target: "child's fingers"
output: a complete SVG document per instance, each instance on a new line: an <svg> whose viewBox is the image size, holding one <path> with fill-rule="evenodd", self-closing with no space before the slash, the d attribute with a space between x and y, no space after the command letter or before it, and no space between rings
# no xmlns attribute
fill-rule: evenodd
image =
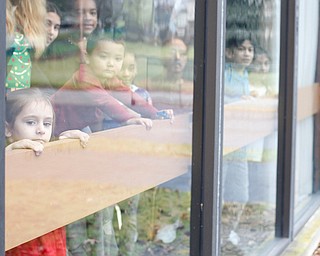
<svg viewBox="0 0 320 256"><path fill-rule="evenodd" d="M38 156L43 152L44 148L44 146L42 142L35 141L31 141L30 146L29 144L30 149L32 149L35 153L36 156Z"/></svg>
<svg viewBox="0 0 320 256"><path fill-rule="evenodd" d="M73 139L79 139L82 147L86 147L90 137L88 134L79 130L69 130L71 131L66 131L60 134L59 139L68 139L66 138Z"/></svg>
<svg viewBox="0 0 320 256"><path fill-rule="evenodd" d="M90 136L88 134L84 133L78 138L80 139L80 143L82 147L86 147L88 143Z"/></svg>
<svg viewBox="0 0 320 256"><path fill-rule="evenodd" d="M33 141L29 140L31 141L24 141L24 145L23 149L24 148L32 149L35 153L36 156L38 156L43 152L44 148L44 146L42 142L37 141Z"/></svg>
<svg viewBox="0 0 320 256"><path fill-rule="evenodd" d="M173 110L170 109L169 111L170 121L171 125L173 123L175 118L174 115Z"/></svg>
<svg viewBox="0 0 320 256"><path fill-rule="evenodd" d="M146 130L151 130L152 126L153 125L152 120L148 120L145 125L146 126Z"/></svg>
<svg viewBox="0 0 320 256"><path fill-rule="evenodd" d="M153 123L151 119L145 119L147 118L141 120L141 124L145 126L146 130L150 130L152 127Z"/></svg>

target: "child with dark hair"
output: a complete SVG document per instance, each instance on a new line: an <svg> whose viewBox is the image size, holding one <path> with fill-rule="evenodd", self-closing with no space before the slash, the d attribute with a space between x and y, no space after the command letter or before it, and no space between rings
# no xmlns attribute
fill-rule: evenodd
<svg viewBox="0 0 320 256"><path fill-rule="evenodd" d="M48 1L46 4L47 15L46 19L47 33L47 47L56 39L59 33L61 24L62 14L60 10L55 3L51 2Z"/></svg>
<svg viewBox="0 0 320 256"><path fill-rule="evenodd" d="M98 22L98 7L97 0L72 0L70 3L70 11L72 15L72 24L61 24L68 26L63 36L59 37L52 45L52 52L50 56L53 64L51 69L55 75L51 77L50 81L55 88L59 88L67 82L74 73L76 71L84 65L85 61L87 38L92 35L99 33Z"/></svg>
<svg viewBox="0 0 320 256"><path fill-rule="evenodd" d="M264 96L271 97L278 95L277 89L275 86L276 82L274 80L274 76L271 72L271 67L272 59L270 55L266 50L259 46L255 48L255 57L251 66L249 77L250 81L251 89L251 95L256 97L260 97Z"/></svg>
<svg viewBox="0 0 320 256"><path fill-rule="evenodd" d="M121 70L118 76L121 81L122 81L124 85L128 86L131 90L139 95L143 98L144 98L146 102L152 105L152 99L148 91L145 89L137 86L134 82L136 76L138 71L137 65L136 58L134 53L126 52Z"/></svg>
<svg viewBox="0 0 320 256"><path fill-rule="evenodd" d="M226 51L225 53L226 57L225 76L225 94L224 100L226 104L242 99L246 99L250 98L250 92L248 76L248 68L252 62L254 57L254 51L255 47L254 39L251 33L246 31L241 30L233 31L227 33L226 47Z"/></svg>
<svg viewBox="0 0 320 256"><path fill-rule="evenodd" d="M226 49L225 83L224 103L227 104L242 100L251 99L248 75L248 69L254 58L254 40L252 35L250 32L242 30L232 30L227 32ZM235 221L231 223L232 225L228 240L235 245L239 244L240 238L236 232L244 207L249 198L249 178L247 156L247 148L243 147L232 152L224 156L223 161L223 201L233 204L232 208L236 209L236 216L234 216Z"/></svg>
<svg viewBox="0 0 320 256"><path fill-rule="evenodd" d="M90 37L87 42L87 47L86 64L74 74L68 82L54 94L52 98L56 114L56 131L58 134L61 130L72 129L90 130L94 132L119 126L135 124L144 126L147 130L152 128L152 119L162 119L164 118L173 119L173 111L169 109L167 110L159 111L121 82L117 77L122 67L125 51L124 43L111 40L108 36L100 35L97 37ZM115 255L118 250L115 240L112 222L114 207L112 206L73 223L67 226L67 244L70 255L85 255L88 251L92 255Z"/></svg>
<svg viewBox="0 0 320 256"><path fill-rule="evenodd" d="M68 129L82 129L89 126L91 131L98 131L109 127L104 127L104 120L112 120L116 122L118 126L132 124L139 124L144 126L148 129L152 128L152 123L151 119L163 119L163 112L166 118L173 119L173 110L168 110L158 111L156 108L149 104L141 97L137 94L133 92L126 86L121 83L117 76L121 69L124 57L125 47L123 43L114 41L104 36L100 36L88 40L87 49L87 63L81 70L77 71L69 81L53 95L54 106L57 113L57 132Z"/></svg>
<svg viewBox="0 0 320 256"><path fill-rule="evenodd" d="M47 31L46 48L42 56L38 60L34 61L33 66L31 78L31 87L37 87L46 88L49 93L48 87L50 90L53 86L57 71L52 63L53 48L54 42L57 38L59 34L60 30L61 22L62 18L62 14L58 7L52 2L47 1L46 6L47 13L46 18L46 29Z"/></svg>

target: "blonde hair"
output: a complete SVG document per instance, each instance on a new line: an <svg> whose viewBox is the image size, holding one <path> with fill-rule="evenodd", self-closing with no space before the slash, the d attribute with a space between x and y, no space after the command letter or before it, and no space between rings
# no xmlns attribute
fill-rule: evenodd
<svg viewBox="0 0 320 256"><path fill-rule="evenodd" d="M13 14L13 7L10 1L11 0L6 0L6 32L9 36L13 35L15 28L15 18Z"/></svg>
<svg viewBox="0 0 320 256"><path fill-rule="evenodd" d="M45 20L47 12L46 11L46 0L17 0L19 1L12 0L16 3L15 18L16 22L18 31L25 35L32 47L35 51L35 58L39 58L42 54L46 47L46 37L47 33L46 29Z"/></svg>

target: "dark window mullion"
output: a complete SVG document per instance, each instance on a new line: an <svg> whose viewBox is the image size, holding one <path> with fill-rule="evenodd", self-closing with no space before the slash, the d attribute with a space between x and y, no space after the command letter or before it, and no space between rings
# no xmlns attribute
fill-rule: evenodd
<svg viewBox="0 0 320 256"><path fill-rule="evenodd" d="M291 238L293 233L294 194L294 180L295 158L296 117L297 91L297 59L298 53L297 40L298 0L286 0L281 2L281 16L280 49L280 66L279 89L278 129L278 156L277 179L276 227L276 237L287 237Z"/></svg>
<svg viewBox="0 0 320 256"><path fill-rule="evenodd" d="M190 237L190 255L195 256L201 255L201 227L202 223L201 219L202 215L201 207L202 201L202 161L203 147L202 143L203 137L203 110L204 80L204 59L205 55L204 48L205 33L204 29L205 23L205 1L195 1L195 9L194 54L194 85L193 108L193 128L192 151L192 172L191 205L191 211L190 228L191 232Z"/></svg>
<svg viewBox="0 0 320 256"><path fill-rule="evenodd" d="M6 44L6 26L5 28L6 20L5 6L6 6L5 0L1 0L0 5L1 5L0 22L0 32L2 36L0 38L0 82L1 80L0 87L0 146L0 255L4 255L5 247L5 137L4 132L5 126L4 128L5 118L5 88L4 83L5 85L6 67L6 58L5 54Z"/></svg>
<svg viewBox="0 0 320 256"><path fill-rule="evenodd" d="M221 212L220 179L220 174L219 170L222 157L222 132L223 126L222 122L223 102L223 81L224 47L225 5L225 0L217 1L196 1L195 51L195 76L194 84L195 92L194 96L193 159L192 193L191 242L191 255L220 255L220 218Z"/></svg>

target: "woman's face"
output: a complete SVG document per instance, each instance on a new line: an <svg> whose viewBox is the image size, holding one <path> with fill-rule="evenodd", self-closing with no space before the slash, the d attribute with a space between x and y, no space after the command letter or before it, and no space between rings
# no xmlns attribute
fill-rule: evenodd
<svg viewBox="0 0 320 256"><path fill-rule="evenodd" d="M61 20L57 13L53 12L48 12L47 15L46 19L47 35L47 46L49 46L57 37L59 33L61 22Z"/></svg>
<svg viewBox="0 0 320 256"><path fill-rule="evenodd" d="M77 16L77 20L79 28L83 31L83 35L86 36L90 35L95 29L97 26L98 21L97 8L96 4L94 0L76 0L75 3L75 9Z"/></svg>

